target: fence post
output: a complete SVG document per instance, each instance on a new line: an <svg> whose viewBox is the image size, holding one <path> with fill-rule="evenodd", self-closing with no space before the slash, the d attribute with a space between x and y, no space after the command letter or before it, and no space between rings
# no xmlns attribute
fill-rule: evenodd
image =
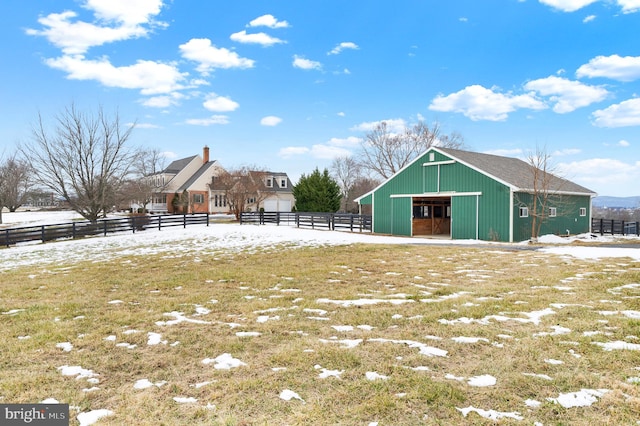
<svg viewBox="0 0 640 426"><path fill-rule="evenodd" d="M76 223L74 222L72 222L72 238L75 239L76 237Z"/></svg>
<svg viewBox="0 0 640 426"><path fill-rule="evenodd" d="M187 213L183 214L183 228L186 228L186 214Z"/></svg>
<svg viewBox="0 0 640 426"><path fill-rule="evenodd" d="M160 215L156 216L158 217L158 229L160 232L161 228L161 222L162 216Z"/></svg>
<svg viewBox="0 0 640 426"><path fill-rule="evenodd" d="M103 223L103 228L104 236L108 235L107 234L108 227L107 224L108 226L107 220L104 220Z"/></svg>
<svg viewBox="0 0 640 426"><path fill-rule="evenodd" d="M41 228L41 239L44 244L45 241L45 225L42 225Z"/></svg>
<svg viewBox="0 0 640 426"><path fill-rule="evenodd" d="M136 229L135 223L135 219L136 217L135 216L131 216L131 224L133 233L135 233Z"/></svg>
<svg viewBox="0 0 640 426"><path fill-rule="evenodd" d="M207 211L206 216L206 224L208 228L209 225L209 214Z"/></svg>
<svg viewBox="0 0 640 426"><path fill-rule="evenodd" d="M611 222L611 234L614 235L615 220L612 219Z"/></svg>
<svg viewBox="0 0 640 426"><path fill-rule="evenodd" d="M10 246L9 239L9 229L5 230L5 243L8 248Z"/></svg>
<svg viewBox="0 0 640 426"><path fill-rule="evenodd" d="M636 230L636 235L639 236L640 236L640 230L639 226L640 222L636 222L635 226Z"/></svg>

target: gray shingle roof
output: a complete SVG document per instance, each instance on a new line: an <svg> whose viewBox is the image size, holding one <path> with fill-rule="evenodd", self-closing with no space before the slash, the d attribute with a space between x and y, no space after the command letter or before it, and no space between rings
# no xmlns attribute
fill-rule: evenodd
<svg viewBox="0 0 640 426"><path fill-rule="evenodd" d="M176 174L189 164L193 159L197 157L197 155L177 160L174 161L167 166L163 172L163 173L172 174Z"/></svg>
<svg viewBox="0 0 640 426"><path fill-rule="evenodd" d="M437 147L435 149L471 167L506 183L518 190L529 190L533 189L533 173L532 166L526 162L516 158L493 155L447 148ZM549 190L554 192L575 193L590 195L595 195L595 192L575 183L561 177L551 174L550 173Z"/></svg>

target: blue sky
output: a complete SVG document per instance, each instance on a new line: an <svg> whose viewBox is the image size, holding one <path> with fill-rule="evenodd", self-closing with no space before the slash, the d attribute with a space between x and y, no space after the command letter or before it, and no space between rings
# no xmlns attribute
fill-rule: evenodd
<svg viewBox="0 0 640 426"><path fill-rule="evenodd" d="M101 106L108 113L118 112L123 123L138 122L130 143L162 150L171 160L201 153L204 144L227 169L247 164L287 173L294 181L302 174L329 167L334 156L354 154L366 131L382 120L401 127L419 120L439 123L444 133L462 133L468 150L520 157L541 146L549 153L558 173L605 196L640 196L640 43L640 0L399 0L395 2L327 0L233 1L141 0L30 0L1 3L0 37L4 59L0 72L0 153L11 153L19 142L27 141L38 113L50 119L72 103L89 113Z"/></svg>

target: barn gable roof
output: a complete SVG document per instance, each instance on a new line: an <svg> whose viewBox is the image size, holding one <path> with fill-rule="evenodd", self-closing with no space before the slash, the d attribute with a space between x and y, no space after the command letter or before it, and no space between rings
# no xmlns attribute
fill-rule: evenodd
<svg viewBox="0 0 640 426"><path fill-rule="evenodd" d="M531 165L521 159L449 148L435 147L430 148L391 177L372 190L355 199L357 203L376 191L415 162L423 159L425 155L431 151L436 151L508 186L514 191L529 192L533 191L533 175ZM561 194L575 194L595 196L595 192L573 182L549 173L550 178L548 190Z"/></svg>
<svg viewBox="0 0 640 426"><path fill-rule="evenodd" d="M508 185L515 191L531 191L533 188L533 173L531 165L521 159L454 149L448 148L434 147L433 149L442 153L476 170ZM596 195L595 192L573 182L555 175L548 173L549 179L548 190L560 193L568 193L590 195Z"/></svg>

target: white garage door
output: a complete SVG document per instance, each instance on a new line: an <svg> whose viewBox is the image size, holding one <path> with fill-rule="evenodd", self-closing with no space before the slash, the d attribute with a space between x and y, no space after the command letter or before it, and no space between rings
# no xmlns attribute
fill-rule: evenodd
<svg viewBox="0 0 640 426"><path fill-rule="evenodd" d="M272 200L264 200L264 212L291 212L291 200L276 200L270 199Z"/></svg>

